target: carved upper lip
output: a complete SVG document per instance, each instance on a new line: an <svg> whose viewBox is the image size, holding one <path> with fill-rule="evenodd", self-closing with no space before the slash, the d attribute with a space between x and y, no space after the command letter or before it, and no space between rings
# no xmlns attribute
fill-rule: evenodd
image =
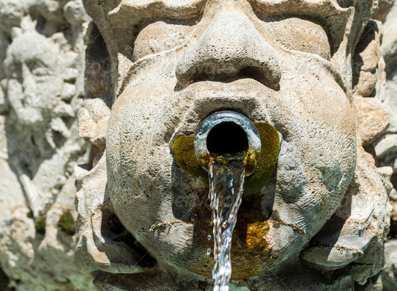
<svg viewBox="0 0 397 291"><path fill-rule="evenodd" d="M181 99L193 96L191 110L188 116L197 115L200 120L202 120L209 115L220 110L228 110L235 111L244 115L254 122L253 113L261 107L260 97L261 98L278 93L253 79L247 78L245 79L238 79L228 82L203 81L201 82L191 84L186 88L178 92Z"/></svg>
<svg viewBox="0 0 397 291"><path fill-rule="evenodd" d="M188 110L186 110L184 116L181 116L181 122L174 132L169 142L171 152L173 142L179 137L183 135L191 135L195 134L200 122L213 113L225 110L234 111L245 116L253 122L263 121L264 122L269 122L267 113L260 101L261 98L265 98L278 93L253 79L248 78L246 79L239 79L229 82L204 81L191 84L183 90L176 92L176 96L180 101L190 99L191 103Z"/></svg>

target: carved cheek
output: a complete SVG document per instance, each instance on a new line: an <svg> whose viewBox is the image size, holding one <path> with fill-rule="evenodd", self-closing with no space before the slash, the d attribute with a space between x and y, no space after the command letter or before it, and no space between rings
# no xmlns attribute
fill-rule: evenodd
<svg viewBox="0 0 397 291"><path fill-rule="evenodd" d="M311 74L293 75L294 81L281 83L280 99L265 100L266 106L272 108L271 113L273 119L283 135L285 141L281 147L277 172L276 202L279 214L275 219L290 223L298 222L310 234L319 229L335 210L353 177L355 167L357 146L356 144L355 115L346 94L333 79L325 74L321 76L320 80Z"/></svg>

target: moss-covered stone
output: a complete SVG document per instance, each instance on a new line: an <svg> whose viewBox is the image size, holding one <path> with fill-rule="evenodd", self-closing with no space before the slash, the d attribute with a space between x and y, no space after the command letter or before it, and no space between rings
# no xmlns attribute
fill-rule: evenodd
<svg viewBox="0 0 397 291"><path fill-rule="evenodd" d="M209 183L208 178L208 174L200 165L197 159L195 154L194 143L194 135L190 136L182 136L175 140L173 147L175 158L178 164L183 170L205 182L208 186Z"/></svg>
<svg viewBox="0 0 397 291"><path fill-rule="evenodd" d="M269 179L277 163L280 148L280 144L279 135L277 131L271 124L262 122L258 122L254 124L258 131L261 139L261 152L254 171L250 176L246 178L244 186L244 195L251 195L259 192Z"/></svg>
<svg viewBox="0 0 397 291"><path fill-rule="evenodd" d="M68 235L72 236L74 235L76 231L75 226L75 222L73 217L70 211L65 211L61 216L57 224L60 230Z"/></svg>
<svg viewBox="0 0 397 291"><path fill-rule="evenodd" d="M46 216L44 215L39 215L35 220L35 227L36 233L43 235L45 235L46 229Z"/></svg>

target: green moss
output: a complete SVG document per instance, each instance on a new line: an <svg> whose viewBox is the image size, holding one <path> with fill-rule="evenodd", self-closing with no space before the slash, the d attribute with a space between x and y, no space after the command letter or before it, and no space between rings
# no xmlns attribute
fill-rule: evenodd
<svg viewBox="0 0 397 291"><path fill-rule="evenodd" d="M35 225L36 233L43 235L45 235L46 229L46 216L44 215L39 215L35 220Z"/></svg>
<svg viewBox="0 0 397 291"><path fill-rule="evenodd" d="M269 179L276 165L280 148L280 144L279 135L276 129L268 123L258 122L259 123L254 123L260 135L261 141L261 151L259 159L257 160L255 169L251 175L246 178L244 186L244 195L251 195L259 192ZM200 165L198 160L196 159L194 147L194 135L189 136L181 136L174 142L173 147L176 161L183 170L192 175L202 180L208 185L208 174Z"/></svg>
<svg viewBox="0 0 397 291"><path fill-rule="evenodd" d="M33 212L31 210L26 214L28 218L33 218Z"/></svg>
<svg viewBox="0 0 397 291"><path fill-rule="evenodd" d="M70 211L65 211L61 216L58 222L58 226L60 230L68 235L73 236L75 233L76 232L75 227L75 222L73 217Z"/></svg>
<svg viewBox="0 0 397 291"><path fill-rule="evenodd" d="M278 156L280 148L280 144L279 135L277 131L273 126L268 123L258 122L259 123L254 123L259 133L261 140L261 152L254 171L250 176L246 178L244 186L244 195L251 195L259 192L269 179L277 163Z"/></svg>
<svg viewBox="0 0 397 291"><path fill-rule="evenodd" d="M188 173L198 178L203 181L208 185L209 183L208 178L208 174L200 165L196 157L194 147L194 136L182 136L175 140L173 145L173 149L175 156L176 161L181 168Z"/></svg>

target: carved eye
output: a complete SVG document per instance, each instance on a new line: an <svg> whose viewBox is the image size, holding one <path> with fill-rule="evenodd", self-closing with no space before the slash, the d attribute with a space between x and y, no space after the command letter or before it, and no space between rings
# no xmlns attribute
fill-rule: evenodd
<svg viewBox="0 0 397 291"><path fill-rule="evenodd" d="M288 49L317 54L330 61L331 55L331 50L329 40L326 32L322 26L311 20L307 20L295 17L291 17L289 18L280 20L280 19L271 21L266 23L266 27L275 40L284 47Z"/></svg>
<svg viewBox="0 0 397 291"><path fill-rule="evenodd" d="M135 40L134 47L133 60L136 61L143 57L151 54L155 54L161 52L174 48L183 43L190 34L192 27L191 25L183 23L174 23L162 21L158 21L148 25L142 29Z"/></svg>
<svg viewBox="0 0 397 291"><path fill-rule="evenodd" d="M38 67L40 68L35 68L32 72L34 75L39 76L43 76L52 75L52 73L50 69L43 67Z"/></svg>
<svg viewBox="0 0 397 291"><path fill-rule="evenodd" d="M33 62L26 62L26 64L33 75L40 77L43 76L52 75L52 71L48 68L47 67L44 63L40 61L35 62L31 61Z"/></svg>

